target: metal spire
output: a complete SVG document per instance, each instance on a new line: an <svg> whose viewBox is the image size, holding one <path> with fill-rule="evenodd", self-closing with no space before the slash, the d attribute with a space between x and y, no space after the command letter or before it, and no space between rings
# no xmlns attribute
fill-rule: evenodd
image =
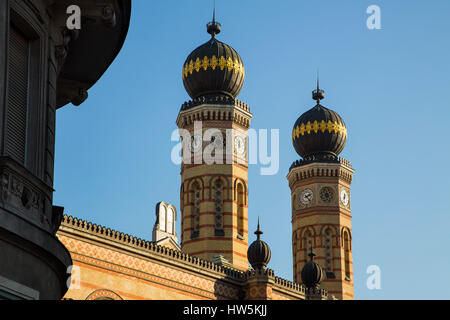
<svg viewBox="0 0 450 320"><path fill-rule="evenodd" d="M317 70L317 89L313 91L313 100L316 100L318 105L320 105L321 100L324 99L325 95L325 93L324 91L320 89L319 80L319 70Z"/></svg>
<svg viewBox="0 0 450 320"><path fill-rule="evenodd" d="M216 23L215 14L216 4L215 0L214 0L213 17L213 18L212 22L208 23L207 26L207 31L210 35L211 33L212 38L216 38L214 37L221 32L221 24L217 22Z"/></svg>
<svg viewBox="0 0 450 320"><path fill-rule="evenodd" d="M257 235L257 240L260 240L260 236L264 233L260 230L260 223L259 218L258 216L258 220L257 231L253 234Z"/></svg>
<svg viewBox="0 0 450 320"><path fill-rule="evenodd" d="M320 89L319 82L319 68L317 71L317 91L321 90Z"/></svg>

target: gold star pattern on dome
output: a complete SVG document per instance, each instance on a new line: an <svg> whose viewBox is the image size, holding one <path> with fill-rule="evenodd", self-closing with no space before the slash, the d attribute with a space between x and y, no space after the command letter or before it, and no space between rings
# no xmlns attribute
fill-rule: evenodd
<svg viewBox="0 0 450 320"><path fill-rule="evenodd" d="M195 61L191 59L191 60L184 65L182 73L182 79L184 80L195 71L196 72L207 71L209 67L214 71L219 66L222 72L226 67L229 72L234 72L242 74L243 77L245 77L245 70L243 64L236 59L234 61L230 56L226 60L224 56L217 58L214 54L211 58L204 56L201 60L198 56Z"/></svg>
<svg viewBox="0 0 450 320"><path fill-rule="evenodd" d="M310 135L311 134L326 133L324 132L339 134L347 137L347 129L344 124L339 123L335 121L335 122L330 121L326 122L323 119L321 122L315 121L312 124L309 120L306 124L302 123L294 128L292 137L294 141L295 140L306 134Z"/></svg>

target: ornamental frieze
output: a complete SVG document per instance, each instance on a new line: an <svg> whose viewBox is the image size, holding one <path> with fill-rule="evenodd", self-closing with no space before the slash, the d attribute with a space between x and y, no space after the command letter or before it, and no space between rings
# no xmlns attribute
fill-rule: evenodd
<svg viewBox="0 0 450 320"><path fill-rule="evenodd" d="M26 185L22 180L10 173L4 172L2 176L2 199L6 202L21 209L24 208L28 210L32 209L39 210L42 208L41 203L41 196L31 187Z"/></svg>
<svg viewBox="0 0 450 320"><path fill-rule="evenodd" d="M300 126L296 126L293 131L292 138L294 141L300 137L306 134L311 135L309 134L325 133L325 132L338 134L337 133L347 137L347 130L344 124L339 123L335 121L335 122L330 121L326 122L323 119L321 122L315 121L312 123L308 121L305 125L303 122Z"/></svg>
<svg viewBox="0 0 450 320"><path fill-rule="evenodd" d="M183 80L190 75L192 75L194 71L198 73L202 70L207 71L210 67L213 71L219 68L222 72L226 67L229 72L235 71L234 72L242 74L243 77L245 77L245 70L243 64L237 60L233 60L230 56L226 59L223 55L219 59L214 55L210 58L205 56L201 60L198 56L195 61L191 60L183 66L182 77Z"/></svg>

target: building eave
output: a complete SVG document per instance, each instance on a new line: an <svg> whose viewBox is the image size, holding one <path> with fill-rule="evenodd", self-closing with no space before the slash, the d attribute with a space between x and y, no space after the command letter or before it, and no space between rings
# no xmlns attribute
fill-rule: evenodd
<svg viewBox="0 0 450 320"><path fill-rule="evenodd" d="M111 0L111 5L114 6L116 14L116 23L114 27L110 27L98 24L92 25L86 24L82 26L78 38L70 43L67 57L57 80L57 108L60 108L77 99L81 90L86 92L96 84L117 57L123 46L129 29L131 14L131 0ZM73 0L73 4L77 4L83 0Z"/></svg>

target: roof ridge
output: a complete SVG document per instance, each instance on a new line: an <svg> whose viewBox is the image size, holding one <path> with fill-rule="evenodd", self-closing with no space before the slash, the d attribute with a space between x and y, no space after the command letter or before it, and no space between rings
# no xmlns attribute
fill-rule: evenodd
<svg viewBox="0 0 450 320"><path fill-rule="evenodd" d="M158 245L154 242L145 240L104 226L98 225L89 221L67 215L64 215L61 225L81 230L120 242L138 249L143 249L159 255L197 267L201 267L210 271L221 273L235 280L242 280L244 277L244 272L236 269L218 265L210 261L205 260L195 256L191 256L186 253L166 247Z"/></svg>
<svg viewBox="0 0 450 320"><path fill-rule="evenodd" d="M274 276L275 280L275 283L281 286L301 293L305 293L306 292L306 288L301 284L296 282L290 281L280 277Z"/></svg>

